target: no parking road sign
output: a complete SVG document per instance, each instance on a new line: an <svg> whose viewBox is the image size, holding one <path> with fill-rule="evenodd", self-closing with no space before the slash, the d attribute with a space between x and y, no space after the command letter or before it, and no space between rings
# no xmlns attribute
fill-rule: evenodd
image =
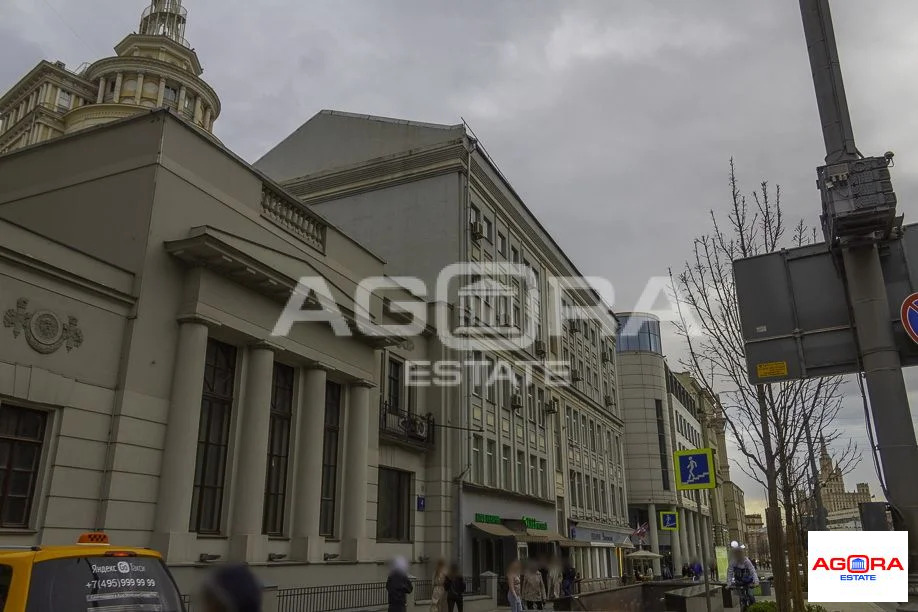
<svg viewBox="0 0 918 612"><path fill-rule="evenodd" d="M716 487L714 470L713 449L709 448L702 448L674 452L674 457L676 477L676 489L681 490L711 489Z"/></svg>
<svg viewBox="0 0 918 612"><path fill-rule="evenodd" d="M913 341L918 343L918 293L913 293L905 298L901 307L901 321L905 330Z"/></svg>

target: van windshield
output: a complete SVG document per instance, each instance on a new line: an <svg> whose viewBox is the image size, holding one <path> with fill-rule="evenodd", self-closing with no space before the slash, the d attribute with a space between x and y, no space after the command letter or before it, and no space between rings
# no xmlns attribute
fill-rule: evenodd
<svg viewBox="0 0 918 612"><path fill-rule="evenodd" d="M184 612L181 598L171 577L161 560L151 557L125 557L105 556L101 557L81 557L50 560L37 563L33 566L26 612L119 612L127 610L139 612Z"/></svg>

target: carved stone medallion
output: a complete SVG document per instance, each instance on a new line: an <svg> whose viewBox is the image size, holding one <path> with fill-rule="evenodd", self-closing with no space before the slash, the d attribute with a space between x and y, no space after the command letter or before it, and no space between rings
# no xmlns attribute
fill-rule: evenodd
<svg viewBox="0 0 918 612"><path fill-rule="evenodd" d="M47 310L28 311L29 300L25 298L20 298L15 309L10 309L5 312L3 318L4 327L12 328L14 339L24 332L27 343L36 351L43 354L51 354L64 345L68 352L82 344L83 336L76 317L69 316L66 323L54 312Z"/></svg>

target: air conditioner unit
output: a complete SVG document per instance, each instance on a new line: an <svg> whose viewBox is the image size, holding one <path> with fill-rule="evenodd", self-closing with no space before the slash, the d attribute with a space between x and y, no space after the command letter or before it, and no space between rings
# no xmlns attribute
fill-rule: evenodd
<svg viewBox="0 0 918 612"><path fill-rule="evenodd" d="M543 409L544 413L549 414L557 414L559 410L559 401L556 399L552 399L543 403Z"/></svg>
<svg viewBox="0 0 918 612"><path fill-rule="evenodd" d="M426 419L415 419L409 432L412 437L422 440L427 440L429 433L429 425Z"/></svg>
<svg viewBox="0 0 918 612"><path fill-rule="evenodd" d="M535 354L541 357L546 354L546 349L545 342L537 339L534 343L534 350Z"/></svg>
<svg viewBox="0 0 918 612"><path fill-rule="evenodd" d="M479 221L474 221L470 223L470 229L473 239L478 240L484 236L484 231L483 224Z"/></svg>
<svg viewBox="0 0 918 612"><path fill-rule="evenodd" d="M569 324L571 333L580 333L581 329L580 322L575 320L576 321L571 321Z"/></svg>
<svg viewBox="0 0 918 612"><path fill-rule="evenodd" d="M511 400L511 408L514 410L520 410L523 406L523 402L521 394L513 394Z"/></svg>
<svg viewBox="0 0 918 612"><path fill-rule="evenodd" d="M610 407L614 406L615 402L615 400L614 396L610 395L606 395L605 397L604 395L604 404L606 407Z"/></svg>
<svg viewBox="0 0 918 612"><path fill-rule="evenodd" d="M601 359L603 363L611 363L612 361L612 351L610 350L603 350L602 352Z"/></svg>
<svg viewBox="0 0 918 612"><path fill-rule="evenodd" d="M579 370L573 369L570 373L572 382L579 382L583 380L583 378Z"/></svg>

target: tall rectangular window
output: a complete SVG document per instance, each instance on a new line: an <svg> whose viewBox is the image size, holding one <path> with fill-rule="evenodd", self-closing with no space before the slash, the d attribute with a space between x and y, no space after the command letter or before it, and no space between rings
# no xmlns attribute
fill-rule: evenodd
<svg viewBox="0 0 918 612"><path fill-rule="evenodd" d="M28 409L4 403L0 408L0 528L28 528L30 524L31 512L38 477L40 460L47 422L47 413L40 411Z"/></svg>
<svg viewBox="0 0 918 612"><path fill-rule="evenodd" d="M487 440L486 447L486 467L487 479L486 484L489 486L498 486L497 481L496 452L496 442L493 440Z"/></svg>
<svg viewBox="0 0 918 612"><path fill-rule="evenodd" d="M530 455L529 460L529 476L530 488L529 493L537 497L540 493L538 489L539 484L538 473L538 465L535 455Z"/></svg>
<svg viewBox="0 0 918 612"><path fill-rule="evenodd" d="M399 411L405 408L402 404L403 398L402 390L403 380L403 363L394 359L389 359L389 364L387 376L387 406L390 411Z"/></svg>
<svg viewBox="0 0 918 612"><path fill-rule="evenodd" d="M579 507L580 504L578 494L577 496L576 478L576 474L573 470L569 470L569 475L570 497L572 507Z"/></svg>
<svg viewBox="0 0 918 612"><path fill-rule="evenodd" d="M196 458L190 531L202 534L217 534L221 532L222 524L226 461L229 442L237 353L236 347L208 338L206 351L203 389Z"/></svg>
<svg viewBox="0 0 918 612"><path fill-rule="evenodd" d="M339 384L330 381L326 383L324 432L323 443L323 464L321 478L320 525L320 535L327 537L335 537L335 519L338 463L339 445L341 388Z"/></svg>
<svg viewBox="0 0 918 612"><path fill-rule="evenodd" d="M523 493L527 492L525 464L525 453L522 451L517 451L516 464L517 491Z"/></svg>
<svg viewBox="0 0 918 612"><path fill-rule="evenodd" d="M410 530L411 473L388 468L380 467L378 471L379 475L377 515L377 539L392 541L411 541Z"/></svg>
<svg viewBox="0 0 918 612"><path fill-rule="evenodd" d="M502 465L502 480L503 478L502 486L507 490L513 490L512 475L512 469L511 450L509 446L503 444L502 449L502 455L501 459Z"/></svg>
<svg viewBox="0 0 918 612"><path fill-rule="evenodd" d="M656 398L655 404L658 434L658 440L661 468L661 477L663 490L670 490L669 463L670 459L667 450L662 400Z"/></svg>
<svg viewBox="0 0 918 612"><path fill-rule="evenodd" d="M275 362L273 374L266 481L263 517L263 533L273 536L283 535L286 501L286 491L290 433L291 427L294 378L294 368Z"/></svg>
<svg viewBox="0 0 918 612"><path fill-rule="evenodd" d="M544 459L539 459L539 471L540 495L544 498L550 498L547 474L547 461Z"/></svg>
<svg viewBox="0 0 918 612"><path fill-rule="evenodd" d="M483 484L482 448L482 437L478 435L473 435L472 440L471 460L473 481L477 484Z"/></svg>

